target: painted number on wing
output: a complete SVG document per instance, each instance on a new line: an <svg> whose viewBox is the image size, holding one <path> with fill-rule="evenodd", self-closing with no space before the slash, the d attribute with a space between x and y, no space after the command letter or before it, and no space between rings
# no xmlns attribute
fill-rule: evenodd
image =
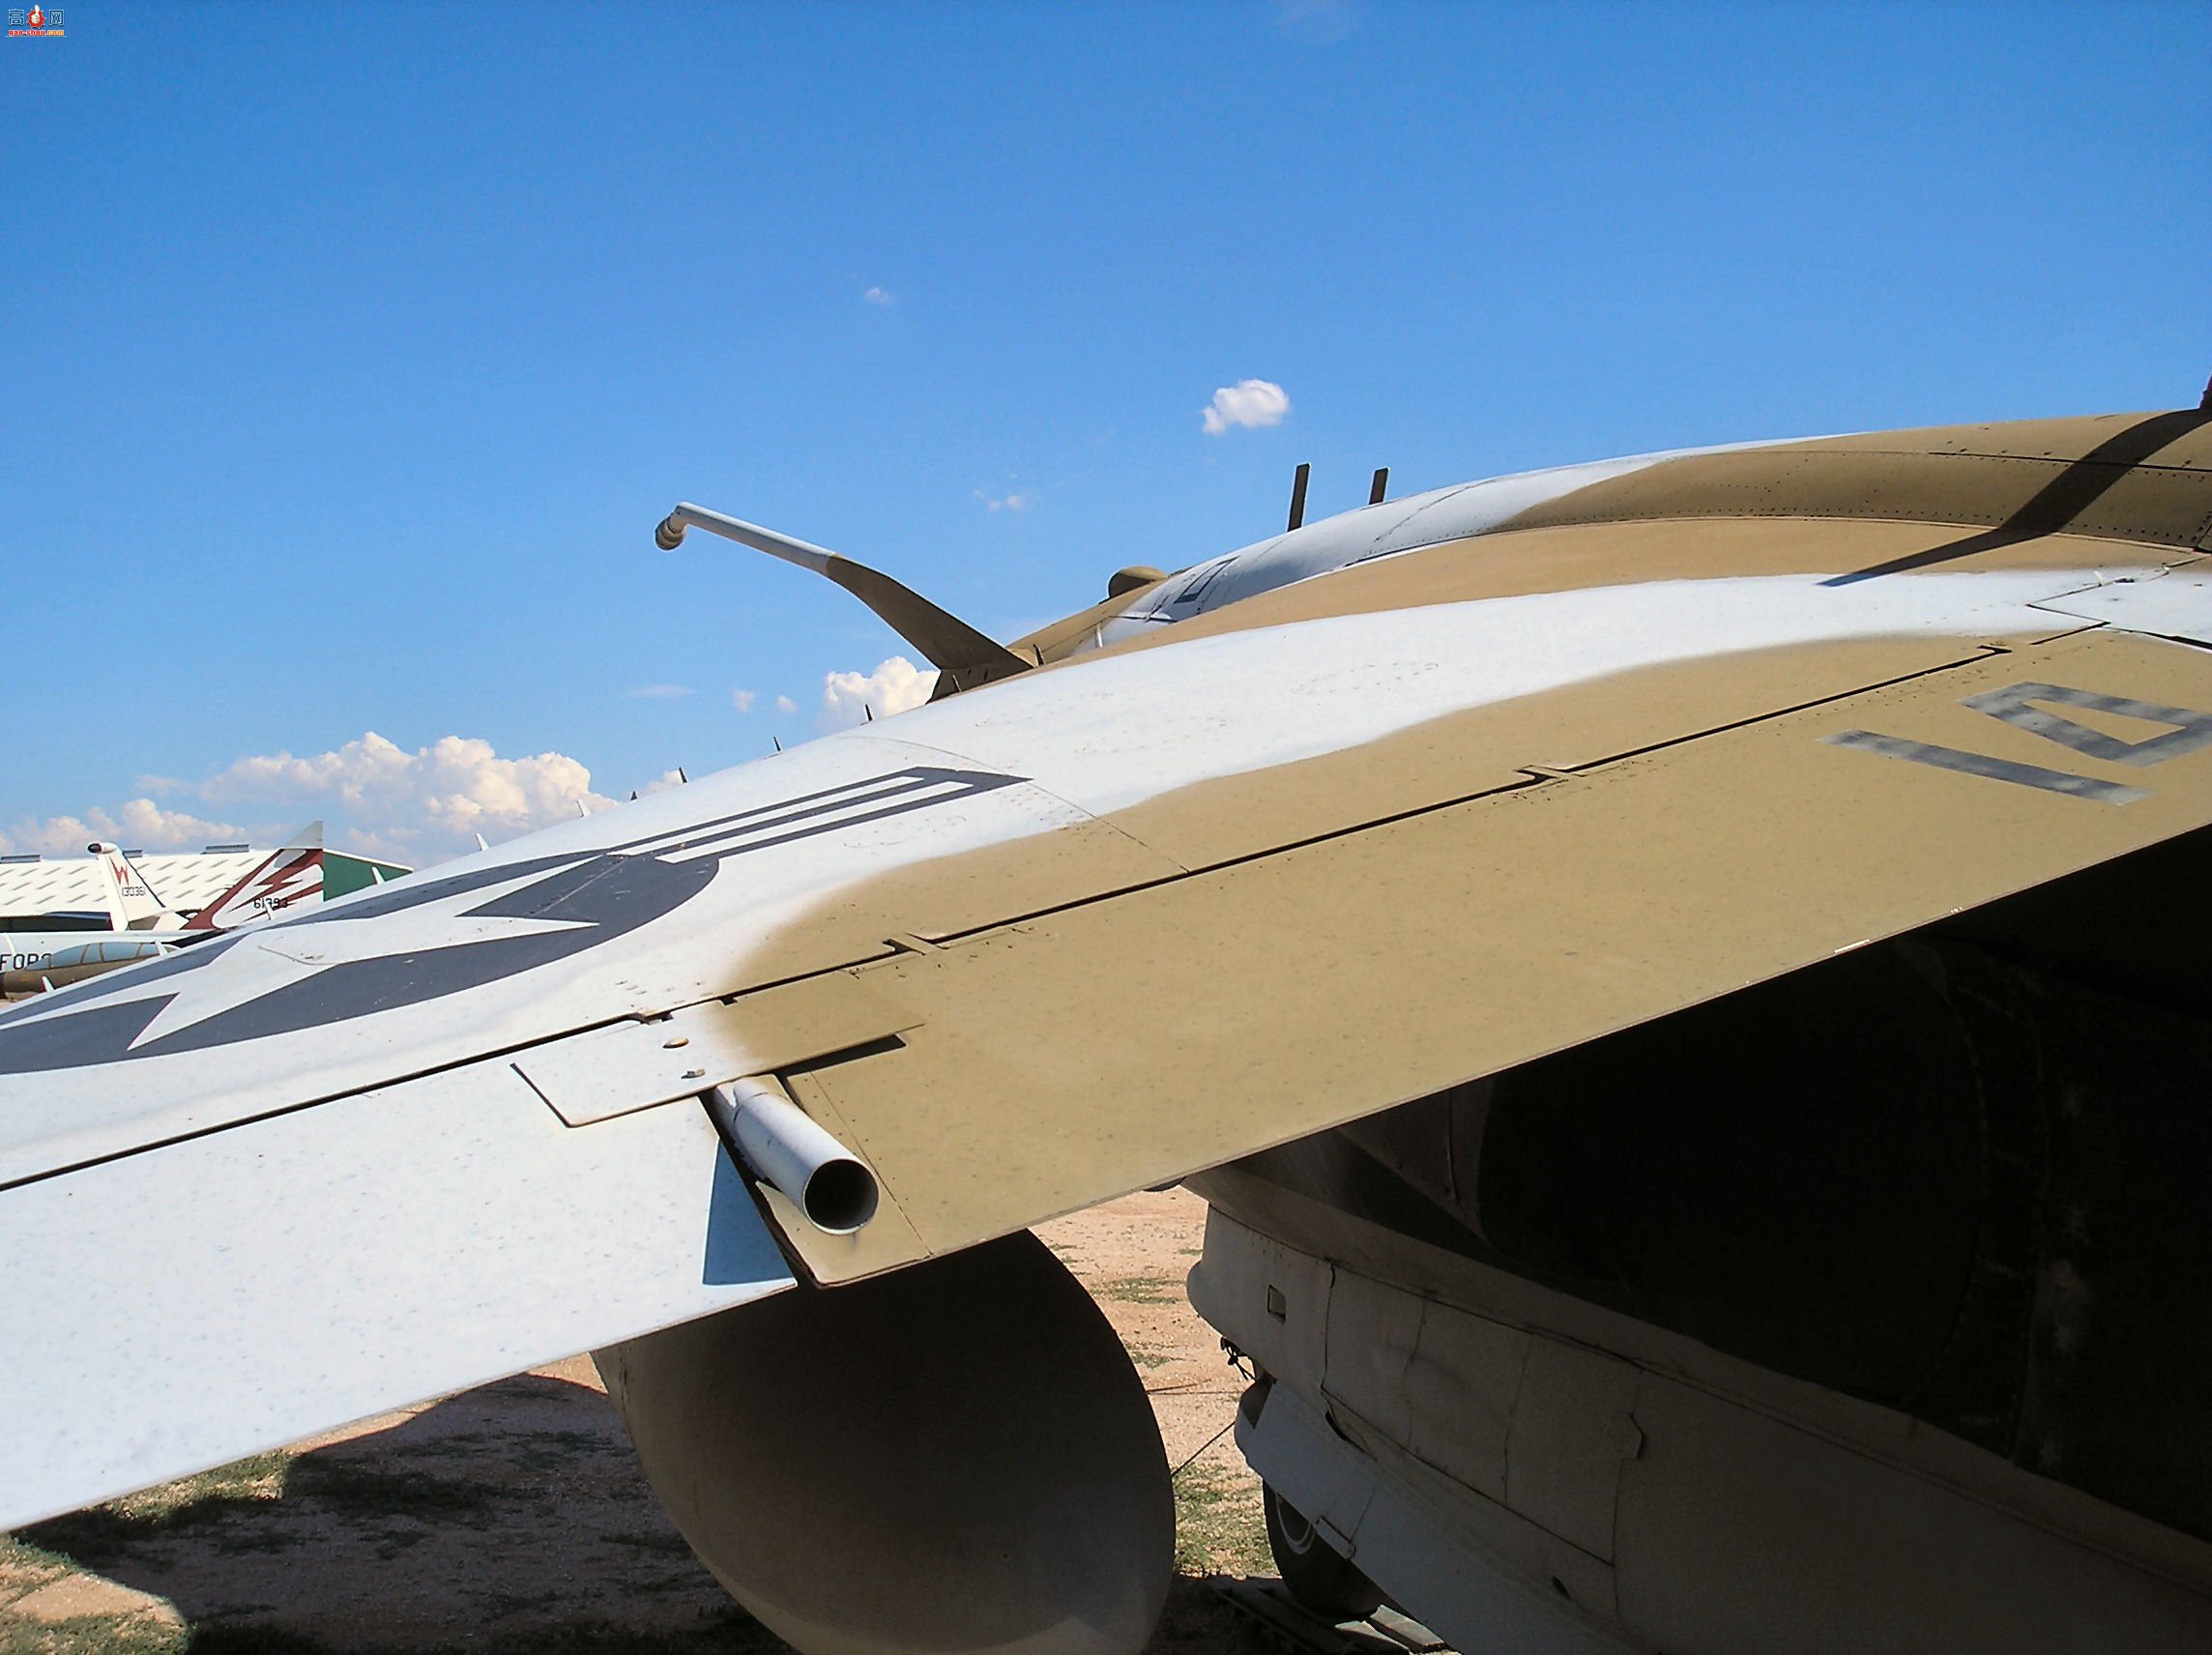
<svg viewBox="0 0 2212 1655"><path fill-rule="evenodd" d="M1965 698L1962 705L2094 759L2138 768L2152 766L2212 746L2212 713L2030 681ZM1828 743L2114 805L2124 805L2148 797L2150 791L2074 772L1860 730L1850 730L1820 738ZM2160 727L2153 733L2133 741L2103 733L2050 710L2053 705L2099 712Z"/></svg>

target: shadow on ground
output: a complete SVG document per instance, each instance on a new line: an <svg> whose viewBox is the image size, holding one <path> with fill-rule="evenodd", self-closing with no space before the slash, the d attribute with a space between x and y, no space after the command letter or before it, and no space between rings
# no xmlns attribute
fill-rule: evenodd
<svg viewBox="0 0 2212 1655"><path fill-rule="evenodd" d="M691 1554L661 1511L603 1394L587 1382L536 1373L453 1397L381 1429L292 1453L264 1456L0 1538L0 1655L772 1655L787 1648L732 1603ZM1189 1574L1178 1577L1153 1650L1158 1655L1259 1655L1262 1635ZM1211 1521L1205 1484L1186 1477L1193 1526Z"/></svg>

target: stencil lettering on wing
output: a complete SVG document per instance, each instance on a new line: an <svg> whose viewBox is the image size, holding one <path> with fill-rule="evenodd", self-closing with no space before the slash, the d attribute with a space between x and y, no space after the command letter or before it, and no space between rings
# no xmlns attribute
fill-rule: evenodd
<svg viewBox="0 0 2212 1655"><path fill-rule="evenodd" d="M2103 761L2139 768L2158 765L2212 745L2212 713L2032 681L1967 697L1960 704L2073 751ZM1820 738L1827 743L2111 805L2126 805L2149 797L2150 790L2066 770L1862 730L1848 730ZM2164 728L2133 741L2110 735L2048 710L2052 705L2095 711Z"/></svg>

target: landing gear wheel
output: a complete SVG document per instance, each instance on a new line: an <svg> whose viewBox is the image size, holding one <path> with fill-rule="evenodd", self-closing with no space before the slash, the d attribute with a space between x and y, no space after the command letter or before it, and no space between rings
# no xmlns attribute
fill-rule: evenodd
<svg viewBox="0 0 2212 1655"><path fill-rule="evenodd" d="M1365 1575L1323 1539L1309 1520L1268 1486L1263 1484L1264 1511L1270 1549L1286 1587L1300 1605L1335 1622L1365 1618L1382 1604L1382 1594Z"/></svg>

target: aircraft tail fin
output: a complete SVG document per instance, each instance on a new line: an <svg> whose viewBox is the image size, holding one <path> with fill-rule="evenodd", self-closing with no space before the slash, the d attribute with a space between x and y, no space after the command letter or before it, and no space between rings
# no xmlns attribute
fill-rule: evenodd
<svg viewBox="0 0 2212 1655"><path fill-rule="evenodd" d="M154 891L149 881L129 855L110 842L96 841L87 845L99 869L106 908L115 931L150 929L172 913Z"/></svg>
<svg viewBox="0 0 2212 1655"><path fill-rule="evenodd" d="M320 905L323 894L323 823L317 820L296 833L218 897L198 912L185 928L195 931L225 931L266 920L284 911Z"/></svg>

